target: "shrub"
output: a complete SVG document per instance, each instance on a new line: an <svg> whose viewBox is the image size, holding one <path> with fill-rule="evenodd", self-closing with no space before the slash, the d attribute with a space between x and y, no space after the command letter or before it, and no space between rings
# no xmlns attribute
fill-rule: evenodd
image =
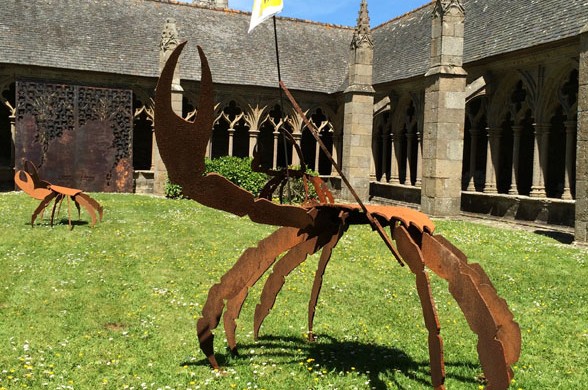
<svg viewBox="0 0 588 390"><path fill-rule="evenodd" d="M223 176L233 183L250 192L257 197L270 178L265 173L254 172L251 168L251 158L242 158L230 156L226 156L213 159L205 158L205 174L213 172ZM301 179L290 178L290 187L291 203L300 203L305 200L303 183ZM180 185L172 183L168 181L165 186L165 197L173 199L181 199L185 198ZM316 193L313 186L309 182L309 196L316 199ZM287 184L285 184L283 192L283 201L287 203L288 193ZM314 177L318 174L310 169L306 171ZM277 189L274 197L280 196ZM297 169L300 167L291 167L291 169Z"/></svg>
<svg viewBox="0 0 588 390"><path fill-rule="evenodd" d="M252 158L242 158L230 156L226 156L213 159L205 158L205 174L213 172L218 173L237 185L257 196L269 178L266 174L252 171L251 166Z"/></svg>
<svg viewBox="0 0 588 390"><path fill-rule="evenodd" d="M301 179L289 177L290 187L289 185L291 203L301 203L305 201L305 194L303 180ZM308 182L309 198L314 199L318 198L316 192L312 183ZM288 183L285 183L283 189L283 197L282 201L285 203L288 203ZM318 173L309 169L307 169L306 173L312 176L318 176ZM279 187L274 194L274 197L279 197ZM300 166L290 166L290 169L300 169Z"/></svg>
<svg viewBox="0 0 588 390"><path fill-rule="evenodd" d="M181 186L173 183L168 180L167 180L164 188L165 196L166 198L175 199L183 199L184 197Z"/></svg>

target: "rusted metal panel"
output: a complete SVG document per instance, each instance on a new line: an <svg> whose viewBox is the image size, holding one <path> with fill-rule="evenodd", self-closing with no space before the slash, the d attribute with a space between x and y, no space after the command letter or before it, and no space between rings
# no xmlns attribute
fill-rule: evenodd
<svg viewBox="0 0 588 390"><path fill-rule="evenodd" d="M67 187L82 188L86 191L107 192L133 192L132 145L132 91L69 85L52 84L35 81L17 81L16 86L17 109L16 118L15 160L17 169L21 169L21 160L26 159L37 165L42 176L53 182L57 182Z"/></svg>

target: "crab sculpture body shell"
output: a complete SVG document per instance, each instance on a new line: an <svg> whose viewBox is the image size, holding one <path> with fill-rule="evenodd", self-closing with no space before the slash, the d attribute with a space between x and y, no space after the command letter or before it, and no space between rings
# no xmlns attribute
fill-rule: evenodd
<svg viewBox="0 0 588 390"><path fill-rule="evenodd" d="M272 272L267 279L254 315L254 335L257 336L263 321L269 313L285 281L285 276L303 262L308 256L321 251L318 268L315 276L308 309L309 340L313 339L312 332L315 308L321 288L324 271L339 240L351 224L370 224L370 218L376 218L380 225L389 228L398 253L416 277L416 285L428 334L432 387L444 390L445 373L440 325L429 282L427 268L448 282L449 289L478 340L477 348L488 389L507 389L514 374L511 367L519 358L521 341L519 327L504 300L500 298L481 265L468 263L466 256L442 236L434 234L434 224L425 214L408 208L385 206L367 206L370 216L358 205L334 203L332 196L320 196L320 203L297 206L276 204L267 199L256 197L216 173L204 174L204 156L215 118L211 73L203 50L199 47L202 74L197 119L191 123L176 115L171 109L171 82L177 61L186 42L178 46L170 56L163 70L157 86L155 105L155 131L158 147L171 181L180 185L188 197L204 205L240 216L248 216L253 222L281 226L275 232L260 241L257 246L245 250L234 266L211 287L197 324L197 331L200 347L213 367L218 367L213 348L213 331L222 320L228 344L232 351L236 352L236 321L250 288L272 267ZM325 193L324 187L313 181L319 193Z"/></svg>

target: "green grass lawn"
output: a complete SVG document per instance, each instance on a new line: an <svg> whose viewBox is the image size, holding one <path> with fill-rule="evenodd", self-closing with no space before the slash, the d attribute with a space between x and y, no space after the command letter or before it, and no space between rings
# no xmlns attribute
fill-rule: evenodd
<svg viewBox="0 0 588 390"><path fill-rule="evenodd" d="M216 331L216 349L225 373L212 371L198 348L195 325L208 290L236 260L242 251L275 230L184 200L175 201L137 195L93 194L105 207L105 220L90 229L86 214L71 232L63 218L51 229L46 218L31 229L30 216L38 202L22 194L0 193L0 388L75 389L385 389L426 389L429 384L427 338L413 276L407 268L398 266L376 234L367 226L351 227L336 249L326 274L315 322L316 344L305 341L307 303L318 259L315 255L289 275L275 308L262 327L260 340L252 338L252 314L262 286L254 286L240 319L237 332L241 355L233 358L226 351L222 328ZM437 229L467 254L471 262L480 262L520 323L523 339L522 356L515 369L514 389L581 389L588 383L588 252L527 231L498 229L479 224L456 221L437 221ZM476 340L440 277L431 277L444 337L448 389L479 389L481 372L476 353Z"/></svg>

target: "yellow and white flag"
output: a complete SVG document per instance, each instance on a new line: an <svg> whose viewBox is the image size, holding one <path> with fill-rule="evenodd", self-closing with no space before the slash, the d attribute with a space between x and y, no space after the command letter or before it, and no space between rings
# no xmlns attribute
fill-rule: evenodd
<svg viewBox="0 0 588 390"><path fill-rule="evenodd" d="M248 32L250 32L257 26L267 19L278 13L282 11L283 7L283 0L254 0L253 8L251 18L249 30Z"/></svg>

